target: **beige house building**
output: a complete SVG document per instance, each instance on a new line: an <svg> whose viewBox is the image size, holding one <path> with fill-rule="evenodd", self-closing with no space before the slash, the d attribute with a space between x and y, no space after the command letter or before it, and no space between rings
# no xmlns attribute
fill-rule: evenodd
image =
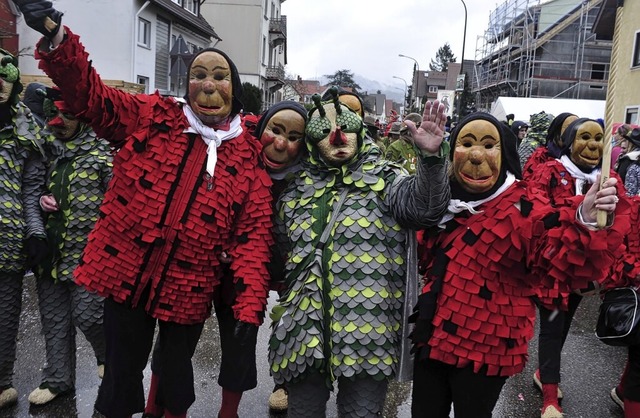
<svg viewBox="0 0 640 418"><path fill-rule="evenodd" d="M228 54L236 65L242 81L250 83L262 90L263 110L283 99L285 80L285 66L287 62L287 29L286 16L281 15L281 7L285 0L236 0L232 2L222 2L215 0L200 0L200 9L202 16L213 26L221 39L216 46Z"/></svg>
<svg viewBox="0 0 640 418"><path fill-rule="evenodd" d="M610 36L613 40L613 47L611 56L609 85L606 100L606 116L607 132L611 132L612 125L617 122L640 124L640 1L634 0L605 0L593 28L599 35Z"/></svg>

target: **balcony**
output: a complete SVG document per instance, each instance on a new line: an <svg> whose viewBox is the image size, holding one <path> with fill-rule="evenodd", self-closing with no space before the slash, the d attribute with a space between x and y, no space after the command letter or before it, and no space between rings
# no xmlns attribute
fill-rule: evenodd
<svg viewBox="0 0 640 418"><path fill-rule="evenodd" d="M286 42L287 34L287 20L286 16L282 16L279 18L270 19L269 24L269 41L271 45L275 47L283 44Z"/></svg>
<svg viewBox="0 0 640 418"><path fill-rule="evenodd" d="M285 71L284 66L280 65L275 66L267 66L266 73L265 77L267 81L267 86L270 91L276 91L280 89L284 85L285 75Z"/></svg>

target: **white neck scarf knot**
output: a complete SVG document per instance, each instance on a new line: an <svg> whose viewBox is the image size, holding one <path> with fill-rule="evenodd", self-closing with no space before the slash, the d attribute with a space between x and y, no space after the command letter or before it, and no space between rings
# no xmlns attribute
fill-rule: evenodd
<svg viewBox="0 0 640 418"><path fill-rule="evenodd" d="M192 133L196 133L200 135L202 139L208 147L207 152L208 156L207 159L206 172L213 178L217 159L217 147L221 145L222 141L230 140L242 134L241 118L238 114L230 121L230 127L228 131L216 130L208 126L204 125L188 104L183 105L183 111L189 122L190 126L183 132Z"/></svg>
<svg viewBox="0 0 640 418"><path fill-rule="evenodd" d="M590 173L586 173L579 169L567 155L562 155L559 160L572 177L575 179L575 195L583 195L583 188L585 184L593 184L597 179L597 177L600 173L600 168L593 169Z"/></svg>

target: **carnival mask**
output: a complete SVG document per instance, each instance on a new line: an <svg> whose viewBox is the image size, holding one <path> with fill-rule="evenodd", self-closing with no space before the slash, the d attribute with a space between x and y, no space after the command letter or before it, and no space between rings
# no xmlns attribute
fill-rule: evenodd
<svg viewBox="0 0 640 418"><path fill-rule="evenodd" d="M352 159L357 154L358 144L358 136L363 128L362 119L350 109L336 101L332 103L327 103L317 108L318 112L312 115L307 124L306 133L310 143L317 146L320 155L327 164L333 166L340 166Z"/></svg>
<svg viewBox="0 0 640 418"><path fill-rule="evenodd" d="M0 48L0 104L7 103L11 98L14 85L19 80L20 72L16 65L15 58Z"/></svg>
<svg viewBox="0 0 640 418"><path fill-rule="evenodd" d="M302 115L295 111L290 109L283 109L274 114L267 122L266 126L260 138L263 148L263 155L265 163L269 171L276 172L282 171L295 162L300 154L302 148L305 125L305 121Z"/></svg>
<svg viewBox="0 0 640 418"><path fill-rule="evenodd" d="M460 130L455 141L453 157L453 175L461 187L466 191L472 193L482 193L490 190L496 183L500 175L502 159L500 134L497 127L488 121L480 119L468 122Z"/></svg>
<svg viewBox="0 0 640 418"><path fill-rule="evenodd" d="M355 95L351 94L343 94L339 96L339 101L347 106L356 113L362 117L364 116L361 102L359 100Z"/></svg>
<svg viewBox="0 0 640 418"><path fill-rule="evenodd" d="M601 125L595 121L588 120L577 127L576 133L570 151L570 157L573 163L580 167L584 167L592 169L599 165L602 157L604 145L604 134Z"/></svg>
<svg viewBox="0 0 640 418"><path fill-rule="evenodd" d="M564 145L563 142L562 136L564 132L571 123L578 119L578 116L574 115L569 115L563 122L560 131L559 135L556 137L557 141L556 141L559 148L563 148Z"/></svg>
<svg viewBox="0 0 640 418"><path fill-rule="evenodd" d="M226 59L219 53L212 51L202 53L196 57L190 67L189 80L189 90L188 95L190 104L193 110L204 123L211 124L217 124L222 122L230 115L232 108L232 74L230 66Z"/></svg>

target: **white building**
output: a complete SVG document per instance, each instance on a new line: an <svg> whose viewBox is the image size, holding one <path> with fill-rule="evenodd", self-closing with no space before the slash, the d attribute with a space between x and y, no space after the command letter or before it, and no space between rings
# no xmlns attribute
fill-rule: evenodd
<svg viewBox="0 0 640 418"><path fill-rule="evenodd" d="M201 7L201 13L215 28L222 41L217 46L228 54L236 65L240 74L242 81L253 84L261 90L263 95L263 109L282 100L285 76L284 65L286 65L287 43L287 35L286 16L281 16L281 5L286 0L235 0L231 2L221 2L217 0L203 0Z"/></svg>
<svg viewBox="0 0 640 418"><path fill-rule="evenodd" d="M55 0L54 7L64 13L62 23L79 35L89 54L94 66L103 79L123 81L144 84L147 92L158 90L163 94L182 96L186 93L186 67L191 53L216 44L220 40L213 28L200 14L200 0ZM25 25L23 17L19 17L17 23L20 53L19 64L24 75L42 75L33 56L34 46L41 35ZM180 56L170 52L181 52Z"/></svg>

